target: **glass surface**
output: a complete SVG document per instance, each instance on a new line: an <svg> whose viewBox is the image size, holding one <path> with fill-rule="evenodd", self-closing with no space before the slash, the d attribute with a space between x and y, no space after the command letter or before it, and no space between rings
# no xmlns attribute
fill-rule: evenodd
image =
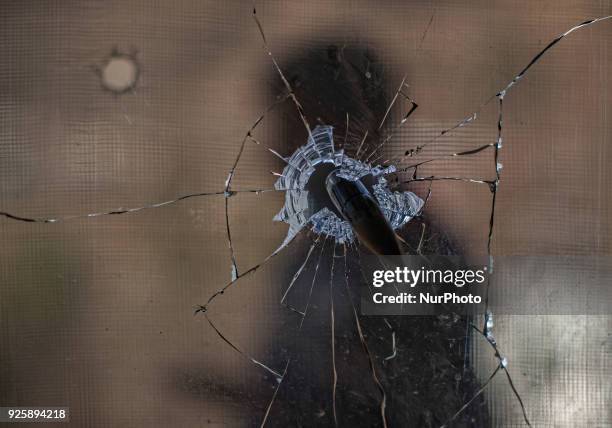
<svg viewBox="0 0 612 428"><path fill-rule="evenodd" d="M135 212L34 224L0 217L0 406L69 406L72 426L254 426L266 418L268 426L333 425L333 357L337 371L336 404L339 424L381 425L380 395L360 339L344 281L344 247L325 242L316 278L312 279L323 240L319 241L286 303L303 312L312 286L312 299L302 328L301 315L279 304L289 283L304 261L316 236L304 230L289 246L218 296L205 314L193 312L233 278L226 226L226 203L238 276L262 262L280 246L287 234L287 224L271 221L284 204L284 192L240 193L224 198L225 182L249 128L286 90L266 51L248 1L157 1L5 2L0 13L0 210L28 218L57 218L143 206L201 192L221 192ZM401 2L258 2L256 11L270 48L300 100L310 126L323 122L334 126L336 142L355 155L366 130L371 131L359 154L366 159L389 134L395 135L377 150L400 167L439 157L419 167L417 175L495 180L493 147L469 156L447 156L497 142L497 94L556 36L589 18L612 15L612 7L604 2L551 1ZM611 105L612 19L575 31L552 48L503 99L503 139L491 250L492 255L611 255ZM533 427L610 426L611 317L607 316L538 316L494 315L493 333ZM361 318L370 354L385 392L389 425L438 426L468 402L500 364L485 338L462 324L402 319L385 320ZM428 252L448 251L469 257L487 255L492 193L486 184L451 180L434 181L421 221L411 221L401 235L417 245L425 223ZM306 131L290 98L267 113L252 134L261 145L248 139L232 180L232 190L271 189L286 164L261 144L286 157L306 142ZM522 426L524 414L503 370L499 370L482 394L456 422L466 427L472 415L480 426ZM397 126L412 104L401 95L379 131L378 126L404 77L402 92L419 105L401 127ZM359 281L357 250L349 247L346 258L351 282ZM419 181L400 185L425 199L431 182ZM458 358L445 344L448 339L465 345ZM332 349L330 288L334 291L334 353ZM477 111L478 119L437 137ZM241 353L231 348L207 321L207 317ZM415 156L404 157L405 151L424 144ZM283 375L282 389L270 369ZM409 181L412 169L398 177Z"/></svg>

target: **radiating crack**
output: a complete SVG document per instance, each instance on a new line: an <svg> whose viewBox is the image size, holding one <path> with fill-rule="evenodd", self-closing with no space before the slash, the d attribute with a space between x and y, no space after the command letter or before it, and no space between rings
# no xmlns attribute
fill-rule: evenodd
<svg viewBox="0 0 612 428"><path fill-rule="evenodd" d="M0 211L0 216L17 221L32 223L56 223L73 220L98 217L108 215L117 215L135 213L140 211L168 206L189 199L210 196L223 196L226 200L237 194L244 193L251 193L258 194L270 192L288 191L292 189L268 188L270 189L255 189L227 191L227 190L208 192L201 192L188 194L169 200L147 204L141 206L129 208L117 208L110 210L84 214L78 214L59 217L30 217L19 214L12 213L4 211Z"/></svg>
<svg viewBox="0 0 612 428"><path fill-rule="evenodd" d="M336 343L335 339L336 335L335 324L334 295L334 275L335 259L338 257L335 252L336 248L334 246L332 257L330 278L329 285L330 307L331 348L332 360L332 405L334 425L338 427L338 420L336 404L336 399L338 376L336 365Z"/></svg>
<svg viewBox="0 0 612 428"><path fill-rule="evenodd" d="M372 379L380 393L380 409L381 421L384 428L387 428L386 404L387 396L385 389L379 379L377 373L373 357L369 349L366 339L365 339L355 304L352 297L349 282L347 256L348 251L345 243L344 250L345 287L350 304L355 324L362 347L367 357Z"/></svg>

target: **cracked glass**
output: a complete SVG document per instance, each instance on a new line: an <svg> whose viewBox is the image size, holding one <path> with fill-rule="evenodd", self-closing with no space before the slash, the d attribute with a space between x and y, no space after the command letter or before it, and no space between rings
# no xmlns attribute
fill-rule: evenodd
<svg viewBox="0 0 612 428"><path fill-rule="evenodd" d="M406 252L488 257L490 268L500 255L610 255L610 120L610 6L583 2L478 2L465 6L439 2L316 4L257 2L257 11L243 2L87 2L41 5L31 2L7 2L0 11L4 60L0 66L0 228L2 235L0 357L0 404L70 406L74 426L200 426L606 426L610 424L610 317L589 315L500 315L489 312L480 320L452 314L435 318L361 316L355 286L364 281L359 258L368 253L318 190L327 165L345 165L344 176L370 176L370 189L397 228ZM489 287L510 287L492 275Z"/></svg>

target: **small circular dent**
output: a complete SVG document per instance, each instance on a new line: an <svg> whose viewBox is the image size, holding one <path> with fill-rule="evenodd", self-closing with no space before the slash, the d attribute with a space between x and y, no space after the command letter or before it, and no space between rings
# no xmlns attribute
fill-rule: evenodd
<svg viewBox="0 0 612 428"><path fill-rule="evenodd" d="M107 89L115 93L123 93L130 90L135 87L138 79L139 70L136 61L132 58L126 55L120 55L116 56L112 56L102 68L101 71L101 78L103 86Z"/></svg>

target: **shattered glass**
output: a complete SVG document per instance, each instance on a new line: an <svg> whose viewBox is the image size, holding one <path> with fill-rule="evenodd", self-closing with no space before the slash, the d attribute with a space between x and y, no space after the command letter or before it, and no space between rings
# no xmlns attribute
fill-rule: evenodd
<svg viewBox="0 0 612 428"><path fill-rule="evenodd" d="M307 186L319 163L331 163L350 179L373 177L372 190L409 252L487 255L493 271L497 254L610 254L609 137L611 21L585 20L612 14L611 6L562 2L529 3L508 5L385 2L384 8L360 1L350 7L321 3L298 6L257 3L257 15L244 3L184 2L151 5L137 1L101 3L91 1L40 6L27 2L7 2L0 12L3 50L8 59L0 67L0 232L3 236L0 301L0 404L70 406L74 425L168 426L172 424L227 426L352 425L371 426L609 426L610 317L587 316L516 316L487 313L483 320L452 316L430 319L362 317L355 302L362 252L348 225L326 206L315 211Z"/></svg>
<svg viewBox="0 0 612 428"><path fill-rule="evenodd" d="M331 164L337 172L337 176L350 181L356 181L368 176L374 177L375 182L372 186L374 196L381 207L386 218L394 230L398 229L419 213L423 205L423 201L411 192L391 192L383 175L395 172L393 165L383 168L370 165L345 155L344 150L335 151L333 137L333 126L317 126L309 136L307 144L299 148L286 161L287 165L274 185L277 190L286 190L285 204L274 220L287 222L289 226L288 235L283 244L287 245L307 223L311 223L313 232L331 237L338 244L352 243L355 239L351 225L332 211L325 207L315 212L309 200L307 186L316 166L322 164Z"/></svg>

